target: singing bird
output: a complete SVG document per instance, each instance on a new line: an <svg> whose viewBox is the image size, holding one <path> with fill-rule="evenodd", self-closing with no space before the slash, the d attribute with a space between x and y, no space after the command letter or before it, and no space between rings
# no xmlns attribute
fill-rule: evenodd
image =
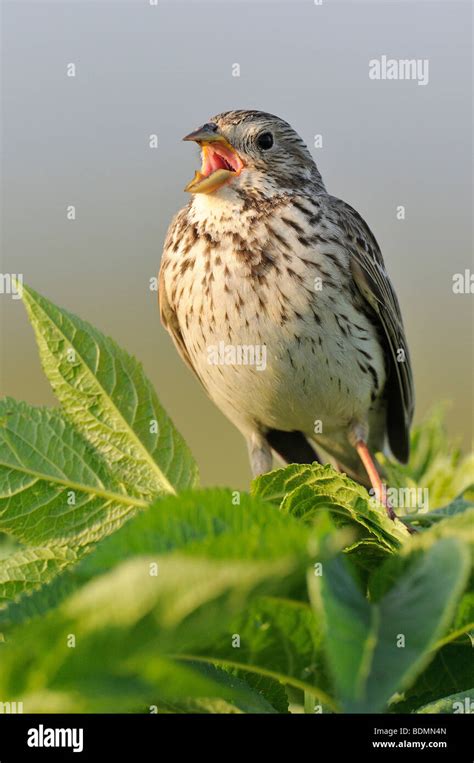
<svg viewBox="0 0 474 763"><path fill-rule="evenodd" d="M411 365L399 303L376 240L363 218L347 203L329 194L306 144L285 120L253 109L221 113L183 139L200 145L202 165L186 188L192 195L190 202L173 218L166 237L161 265L159 294L161 318L186 364L192 369L213 401L246 438L253 474L258 475L271 469L274 452L286 462L308 463L329 461L361 483L373 489L393 519L396 515L386 499L375 451L387 451L402 462L407 462L414 401Z"/></svg>

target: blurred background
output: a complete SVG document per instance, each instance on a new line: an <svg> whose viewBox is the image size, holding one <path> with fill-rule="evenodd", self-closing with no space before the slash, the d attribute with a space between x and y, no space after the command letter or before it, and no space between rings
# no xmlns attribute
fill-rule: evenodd
<svg viewBox="0 0 474 763"><path fill-rule="evenodd" d="M180 142L181 137L222 110L253 107L275 113L290 122L310 146L329 192L346 200L364 216L378 239L401 302L414 365L418 420L438 400L451 401L447 418L449 434L467 448L472 440L473 366L472 295L452 293L452 275L473 267L471 220L472 67L470 2L371 2L334 0L236 1L171 0L22 2L2 1L2 273L22 273L26 282L50 299L95 324L141 360L162 401L197 458L204 483L247 488L250 475L244 441L211 402L176 353L159 320L156 295L148 283L157 274L164 236L172 215L189 200L182 190L199 165L197 148ZM36 404L52 404L54 400L40 366L33 336L21 303L0 294L0 392ZM412 81L371 81L368 75L368 61L380 57L429 59L429 84L423 87ZM68 204L76 207L76 220L65 218ZM397 220L398 205L405 206L405 220ZM76 77L66 76L69 63L75 63ZM322 148L314 148L314 135L322 135ZM158 135L157 148L150 148L150 135ZM233 64L240 65L240 77L233 76Z"/></svg>

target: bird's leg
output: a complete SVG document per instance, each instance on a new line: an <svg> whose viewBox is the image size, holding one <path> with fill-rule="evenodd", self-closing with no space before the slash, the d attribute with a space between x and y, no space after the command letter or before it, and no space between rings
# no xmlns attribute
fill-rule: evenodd
<svg viewBox="0 0 474 763"><path fill-rule="evenodd" d="M377 499L384 507L388 516L391 520L400 519L395 512L388 499L385 485L382 481L374 460L364 439L355 440L354 445L365 468L370 481L376 495ZM417 534L417 530L408 524L404 523L407 529L410 534Z"/></svg>
<svg viewBox="0 0 474 763"><path fill-rule="evenodd" d="M382 481L374 460L370 452L366 443L362 440L355 441L355 447L363 464L375 493L376 498L384 507L390 519L395 520L397 516L387 497L386 488Z"/></svg>
<svg viewBox="0 0 474 763"><path fill-rule="evenodd" d="M356 450L360 458L368 476L370 482L375 493L375 496L379 503L383 505L389 518L393 520L398 518L388 499L387 495L386 488L382 481L374 459L371 454L367 445L368 433L368 426L354 421L349 431L348 439Z"/></svg>
<svg viewBox="0 0 474 763"><path fill-rule="evenodd" d="M273 461L271 448L265 438L259 432L253 432L247 439L248 450L252 472L255 477L272 470Z"/></svg>

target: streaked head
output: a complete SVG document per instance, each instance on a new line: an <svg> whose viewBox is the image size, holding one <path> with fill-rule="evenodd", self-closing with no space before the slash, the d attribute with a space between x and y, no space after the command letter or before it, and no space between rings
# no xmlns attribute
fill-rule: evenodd
<svg viewBox="0 0 474 763"><path fill-rule="evenodd" d="M271 114L253 110L222 112L200 128L186 136L184 140L196 141L201 146L202 166L185 190L194 193L219 193L220 189L239 191L254 190L267 197L286 191L301 190L306 186L324 189L321 177L308 149L300 137L287 122Z"/></svg>

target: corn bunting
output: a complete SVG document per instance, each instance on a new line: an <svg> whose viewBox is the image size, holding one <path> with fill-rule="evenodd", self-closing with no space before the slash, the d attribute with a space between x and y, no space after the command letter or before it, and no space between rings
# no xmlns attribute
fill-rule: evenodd
<svg viewBox="0 0 474 763"><path fill-rule="evenodd" d="M273 452L287 462L329 461L375 491L392 518L396 516L387 501L374 451L387 450L401 462L407 462L414 400L411 366L399 304L376 240L362 217L347 203L329 194L308 148L287 122L270 114L252 110L223 112L183 139L199 143L203 165L186 189L193 194L190 203L173 218L165 243L160 273L160 307L162 320L181 355L216 404L246 438L254 475L271 470Z"/></svg>

